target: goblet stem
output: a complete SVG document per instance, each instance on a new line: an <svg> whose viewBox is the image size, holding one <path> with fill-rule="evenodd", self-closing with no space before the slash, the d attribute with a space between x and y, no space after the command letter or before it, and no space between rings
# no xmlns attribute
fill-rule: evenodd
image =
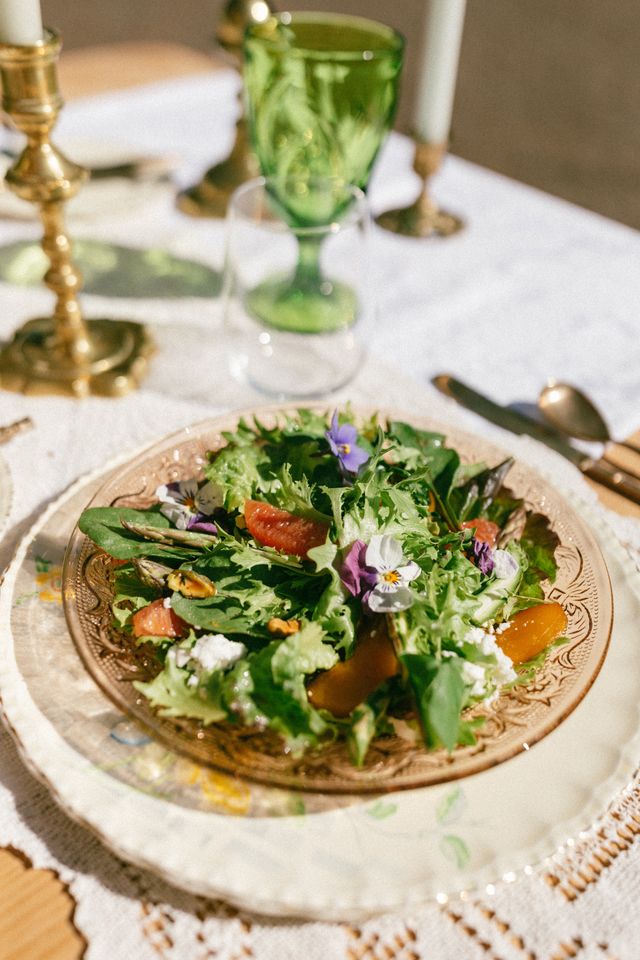
<svg viewBox="0 0 640 960"><path fill-rule="evenodd" d="M292 285L306 292L319 291L322 283L322 275L320 265L320 253L323 237L311 236L298 236L298 260L294 276L292 280Z"/></svg>

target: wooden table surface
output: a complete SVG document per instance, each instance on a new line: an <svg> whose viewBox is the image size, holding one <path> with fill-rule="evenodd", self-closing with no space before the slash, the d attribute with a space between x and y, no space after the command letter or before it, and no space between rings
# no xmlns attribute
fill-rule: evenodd
<svg viewBox="0 0 640 960"><path fill-rule="evenodd" d="M56 874L50 870L34 869L23 854L10 848L0 849L0 960L80 960L88 946L73 924L74 901ZM126 43L71 51L63 55L59 67L60 84L65 100L165 80L174 77L207 72L220 68L220 62L189 48L165 43ZM604 505L621 514L640 518L640 507L606 489L592 483ZM617 464L640 473L640 456L617 447L610 455ZM640 430L631 439L640 444Z"/></svg>

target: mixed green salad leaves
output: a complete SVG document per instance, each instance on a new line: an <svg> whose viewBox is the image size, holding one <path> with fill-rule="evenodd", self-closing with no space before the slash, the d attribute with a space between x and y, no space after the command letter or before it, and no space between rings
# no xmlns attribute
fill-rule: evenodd
<svg viewBox="0 0 640 960"><path fill-rule="evenodd" d="M555 578L557 540L540 514L525 516L517 539L508 537L509 522L523 506L503 485L511 460L493 466L464 463L442 435L394 421L381 425L375 417L356 426L349 409L330 418L308 409L281 418L277 426L241 420L235 432L225 435L226 446L210 455L202 477L158 487L156 504L145 510L99 507L84 511L79 529L119 562L114 571L113 624L126 642L152 645L159 665L155 679L135 685L163 715L195 718L207 724L223 721L280 733L284 749L299 754L341 737L347 742L353 762L362 766L373 738L409 728L431 749L473 743L478 720L465 717L466 707L495 697L502 688L519 681L517 672L497 641L514 613L543 600L542 581ZM345 668L364 636L382 631L395 667L373 681L371 690L350 678Z"/></svg>

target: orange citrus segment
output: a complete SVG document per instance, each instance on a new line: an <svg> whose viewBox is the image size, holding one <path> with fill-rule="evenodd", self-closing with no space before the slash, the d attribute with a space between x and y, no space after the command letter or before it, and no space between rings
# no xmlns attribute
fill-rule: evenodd
<svg viewBox="0 0 640 960"><path fill-rule="evenodd" d="M145 636L161 636L177 638L186 634L188 630L187 624L169 608L165 607L163 599L159 598L135 613L132 618L134 636L138 637Z"/></svg>
<svg viewBox="0 0 640 960"><path fill-rule="evenodd" d="M539 654L554 641L565 633L568 621L565 612L558 602L540 604L521 611L514 615L508 628L496 637L497 644L515 664L526 662Z"/></svg>
<svg viewBox="0 0 640 960"><path fill-rule="evenodd" d="M367 625L359 637L353 655L348 659L335 665L321 674L309 684L307 691L308 697L314 708L327 710L336 717L346 717L385 680L399 673L399 664L386 628L384 618L376 618L372 625Z"/></svg>
<svg viewBox="0 0 640 960"><path fill-rule="evenodd" d="M295 515L266 503L253 500L246 500L244 506L244 515L247 529L256 541L262 545L272 547L290 555L305 558L309 549L324 544L328 531L328 526L324 523Z"/></svg>
<svg viewBox="0 0 640 960"><path fill-rule="evenodd" d="M477 540L487 543L491 547L495 546L500 528L494 522L484 519L477 519L466 521L461 524L461 529L472 529Z"/></svg>

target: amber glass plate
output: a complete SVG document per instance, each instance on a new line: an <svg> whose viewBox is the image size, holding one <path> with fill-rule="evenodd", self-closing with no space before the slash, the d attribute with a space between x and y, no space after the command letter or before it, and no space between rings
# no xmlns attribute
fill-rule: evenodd
<svg viewBox="0 0 640 960"><path fill-rule="evenodd" d="M133 687L132 680L151 680L159 666L149 652L112 627L112 561L76 528L70 540L64 564L63 589L65 612L72 638L90 674L112 701L168 746L197 761L243 778L271 785L316 792L358 794L420 787L464 777L501 763L530 747L549 733L579 704L596 678L605 656L612 626L612 596L607 570L598 546L589 529L555 489L530 468L516 462L508 475L508 487L525 502L527 509L545 515L560 541L556 554L559 570L555 584L547 584L547 598L561 603L569 619L567 644L554 648L532 682L503 694L490 705L473 708L473 715L485 716L474 746L459 747L450 755L443 750L427 751L422 744L399 736L378 738L370 748L364 768L352 767L344 744L339 742L297 758L283 752L280 738L227 722L206 726L195 720L162 717ZM221 432L235 429L239 413L206 421L168 437L111 474L89 505L145 508L153 503L156 486L200 473L208 450L216 450L225 443ZM448 446L455 447L464 459L496 464L506 455L487 442L428 421L394 412L393 417L405 419L417 427L445 432ZM256 411L267 425L279 417L272 407Z"/></svg>

